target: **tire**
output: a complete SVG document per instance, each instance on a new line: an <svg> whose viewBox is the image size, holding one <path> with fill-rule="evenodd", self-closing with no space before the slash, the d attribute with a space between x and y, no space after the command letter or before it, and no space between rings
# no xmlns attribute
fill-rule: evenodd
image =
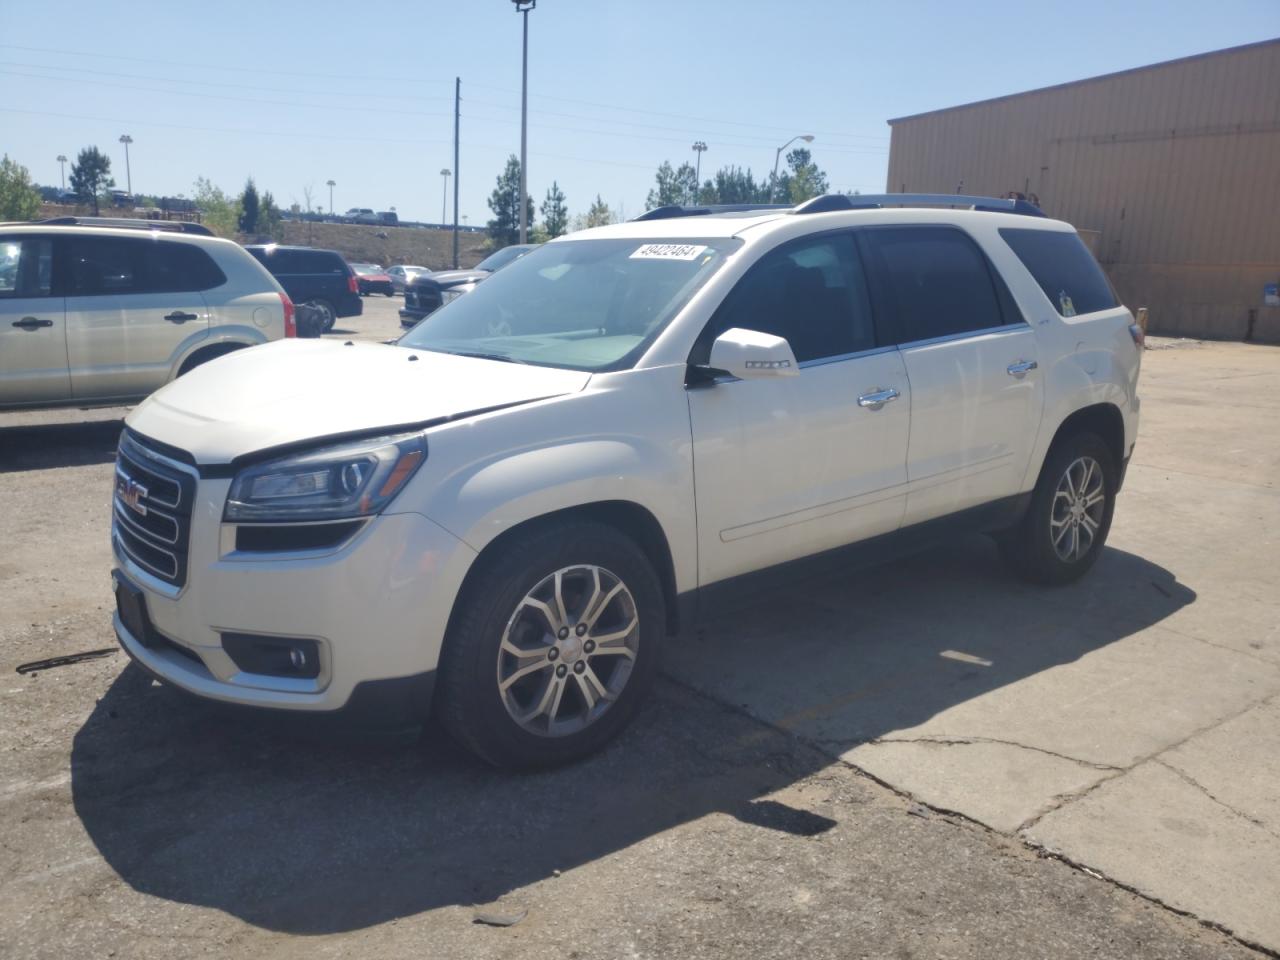
<svg viewBox="0 0 1280 960"><path fill-rule="evenodd" d="M1080 432L1057 440L1045 460L1027 512L1020 523L995 537L1005 559L1016 574L1031 582L1046 585L1063 585L1079 579L1094 565L1105 543L1113 517L1118 475L1114 457L1105 442L1094 433Z"/></svg>
<svg viewBox="0 0 1280 960"><path fill-rule="evenodd" d="M667 615L659 579L641 548L613 528L595 522L571 521L531 529L480 559L455 607L438 668L435 713L455 741L494 766L513 769L552 767L578 760L598 750L629 723L656 677ZM561 620L555 598L558 592L567 616Z"/></svg>
<svg viewBox="0 0 1280 960"><path fill-rule="evenodd" d="M222 344L216 346L208 347L192 355L183 363L177 375L179 378L199 366L212 360L245 347L245 344Z"/></svg>
<svg viewBox="0 0 1280 960"><path fill-rule="evenodd" d="M327 301L320 299L315 299L305 302L310 306L319 311L322 317L320 328L320 333L326 333L333 329L336 323L337 316L334 307Z"/></svg>

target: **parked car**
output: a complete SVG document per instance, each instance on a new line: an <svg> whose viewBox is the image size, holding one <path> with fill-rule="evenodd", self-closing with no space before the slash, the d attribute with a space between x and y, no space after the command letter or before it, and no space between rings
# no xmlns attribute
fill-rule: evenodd
<svg viewBox="0 0 1280 960"><path fill-rule="evenodd" d="M378 222L387 225L399 225L398 214L394 211L379 211L377 214Z"/></svg>
<svg viewBox="0 0 1280 960"><path fill-rule="evenodd" d="M1141 331L1074 230L1019 200L903 195L822 197L787 210L658 209L634 221L562 236L529 253L389 346L318 341L250 350L179 379L128 414L115 489L116 631L125 650L156 677L209 699L300 711L432 711L457 739L487 761L516 768L562 763L595 751L631 720L656 674L663 640L726 603L739 607L771 584L793 584L975 530L993 533L1016 573L1039 584L1065 584L1083 576L1100 556L1138 428ZM177 542L140 525L167 496Z"/></svg>
<svg viewBox="0 0 1280 960"><path fill-rule="evenodd" d="M394 295L394 287L391 279L381 266L375 264L359 263L352 263L351 268L356 276L358 291L361 296L380 293L389 297Z"/></svg>
<svg viewBox="0 0 1280 960"><path fill-rule="evenodd" d="M356 223L360 223L377 224L382 222L380 215L376 214L371 208L350 208L343 215L343 219Z"/></svg>
<svg viewBox="0 0 1280 960"><path fill-rule="evenodd" d="M419 275L430 273L428 268L416 265L393 265L385 271L391 279L396 293L403 293L410 282Z"/></svg>
<svg viewBox="0 0 1280 960"><path fill-rule="evenodd" d="M323 317L322 332L332 330L338 318L360 316L363 311L356 275L337 251L298 246L268 244L245 246L246 250L273 274L294 302L311 306Z"/></svg>
<svg viewBox="0 0 1280 960"><path fill-rule="evenodd" d="M38 222L0 225L0 408L74 404L79 406L131 402L208 361L235 350L295 335L293 305L277 282L235 243L215 238L199 225L118 219L66 217Z"/></svg>
<svg viewBox="0 0 1280 960"><path fill-rule="evenodd" d="M520 245L516 244L505 247L495 252L469 270L439 271L418 276L407 287L405 293L405 306L399 312L402 326L410 327L441 306L474 289L475 285L502 267L517 260L537 246L532 244Z"/></svg>

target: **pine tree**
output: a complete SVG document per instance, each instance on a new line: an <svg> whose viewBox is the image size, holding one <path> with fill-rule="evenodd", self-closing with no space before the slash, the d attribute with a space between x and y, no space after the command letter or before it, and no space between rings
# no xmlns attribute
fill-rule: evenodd
<svg viewBox="0 0 1280 960"><path fill-rule="evenodd" d="M502 173L497 177L495 189L487 202L494 216L487 224L488 233L495 250L519 242L519 229L520 161L515 155L511 154ZM531 198L527 198L526 222L531 224L534 214L534 206Z"/></svg>
<svg viewBox="0 0 1280 960"><path fill-rule="evenodd" d="M82 202L92 202L95 216L99 214L99 197L102 192L115 186L115 181L110 176L111 160L94 145L81 150L71 168L70 179L71 189Z"/></svg>
<svg viewBox="0 0 1280 960"><path fill-rule="evenodd" d="M553 180L553 185L547 192L546 197L540 209L543 219L543 226L550 240L562 235L568 230L568 213L565 194L560 189L557 182Z"/></svg>
<svg viewBox="0 0 1280 960"><path fill-rule="evenodd" d="M240 232L248 234L257 233L260 210L260 199L252 177L247 179L245 188L240 199L241 210L238 224Z"/></svg>

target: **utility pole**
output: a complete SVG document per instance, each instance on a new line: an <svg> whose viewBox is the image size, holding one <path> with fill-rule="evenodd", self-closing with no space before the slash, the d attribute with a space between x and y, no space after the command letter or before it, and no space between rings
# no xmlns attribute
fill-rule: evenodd
<svg viewBox="0 0 1280 960"><path fill-rule="evenodd" d="M440 172L442 176L442 215L441 224L442 228L447 225L447 199L448 179L451 174L450 168L443 168Z"/></svg>
<svg viewBox="0 0 1280 960"><path fill-rule="evenodd" d="M65 192L65 163L67 162L67 158L65 155L59 154L56 159L59 162L61 171L61 187L63 192Z"/></svg>
<svg viewBox="0 0 1280 960"><path fill-rule="evenodd" d="M536 7L536 0L512 0L516 7L517 12L523 15L522 99L519 215L519 242L523 244L527 243L527 199L528 195L527 184L527 74L528 52L528 12Z"/></svg>
<svg viewBox="0 0 1280 960"><path fill-rule="evenodd" d="M701 189L700 168L701 155L709 148L704 141L696 141L692 146L697 158L696 163L695 190L694 197L690 198L690 202L697 203L697 197Z"/></svg>
<svg viewBox="0 0 1280 960"><path fill-rule="evenodd" d="M330 210L330 215L333 216L333 189L336 184L334 180L331 179L326 182L329 188Z"/></svg>
<svg viewBox="0 0 1280 960"><path fill-rule="evenodd" d="M129 145L133 142L133 138L127 134L122 134L118 141L123 144L125 148L126 160L127 188L129 194L132 198L131 178L131 174L129 156Z"/></svg>
<svg viewBox="0 0 1280 960"><path fill-rule="evenodd" d="M460 77L455 77L455 115L454 144L454 208L452 253L453 257L453 269L459 269L459 239L458 220L459 182L459 139L460 117Z"/></svg>

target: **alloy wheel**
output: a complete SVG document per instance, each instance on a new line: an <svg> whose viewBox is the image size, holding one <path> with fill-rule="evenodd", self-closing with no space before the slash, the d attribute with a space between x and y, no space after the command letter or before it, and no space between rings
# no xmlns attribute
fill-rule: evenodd
<svg viewBox="0 0 1280 960"><path fill-rule="evenodd" d="M508 714L522 729L539 736L561 737L581 731L598 720L616 702L630 678L638 650L640 621L634 597L620 578L600 566L580 565L559 569L536 584L517 605L505 627L497 657L497 687Z"/></svg>
<svg viewBox="0 0 1280 960"><path fill-rule="evenodd" d="M1075 459L1066 469L1059 481L1054 494L1049 522L1051 543L1059 559L1071 563L1078 561L1092 549L1101 528L1106 508L1106 485L1103 470L1095 459L1086 456Z"/></svg>

